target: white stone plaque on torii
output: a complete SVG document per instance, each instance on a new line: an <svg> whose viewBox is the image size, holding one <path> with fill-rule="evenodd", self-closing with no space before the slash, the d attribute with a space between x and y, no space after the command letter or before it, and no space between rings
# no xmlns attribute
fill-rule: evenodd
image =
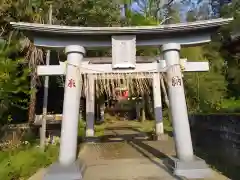
<svg viewBox="0 0 240 180"><path fill-rule="evenodd" d="M210 42L212 33L216 31L220 26L230 23L233 19L223 19L218 19L176 24L153 26L123 27L72 27L66 26L12 22L11 25L16 29L24 31L25 35L31 38L35 45L44 48L65 49L67 56L67 61L66 66L62 65L52 66L39 66L37 70L39 75L66 75L64 98L63 113L59 162L51 166L43 180L54 180L52 179L65 180L82 179L82 173L76 160L78 116L82 82L80 80L81 74L118 73L151 72L154 76L154 90L156 98L154 103L155 109L161 109L161 104L160 91L158 77L156 76L157 72L166 72L171 113L171 117L173 124L177 158L169 157L168 164L176 176L183 176L187 178L205 178L210 172L208 167L205 162L194 155L193 150L188 118L181 68L180 66L184 67L184 71L207 71L209 67L207 62L189 62L184 60L180 60L180 47L197 45ZM92 64L84 60L85 50L97 48L95 47L112 47L112 64ZM136 46L157 46L162 48L163 58L158 61L150 63L136 63ZM87 107L91 112L93 105ZM92 86L92 81L88 86ZM160 115L158 112L155 117ZM93 101L92 97L89 98Z"/></svg>
<svg viewBox="0 0 240 180"><path fill-rule="evenodd" d="M129 36L129 35L127 36L112 36L112 68L115 69L134 69L136 65L136 37L135 35Z"/></svg>

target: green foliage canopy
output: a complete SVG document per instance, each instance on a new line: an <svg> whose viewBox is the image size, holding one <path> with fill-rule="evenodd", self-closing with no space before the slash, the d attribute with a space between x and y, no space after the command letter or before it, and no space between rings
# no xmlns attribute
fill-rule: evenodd
<svg viewBox="0 0 240 180"><path fill-rule="evenodd" d="M29 99L23 98L30 93L29 86L28 78L29 70L27 66L24 58L16 58L18 49L17 45L2 43L0 45L0 119L1 117L0 123L5 121L8 120L6 119L11 120L11 115L8 110L12 107L13 107L27 108L27 104L28 100Z"/></svg>

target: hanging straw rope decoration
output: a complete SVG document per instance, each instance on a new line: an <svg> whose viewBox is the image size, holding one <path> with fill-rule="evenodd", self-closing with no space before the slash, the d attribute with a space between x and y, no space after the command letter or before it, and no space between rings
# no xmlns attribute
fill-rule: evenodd
<svg viewBox="0 0 240 180"><path fill-rule="evenodd" d="M96 84L95 82L96 90L96 96L98 97L102 95L102 94L106 94L109 97L114 97L115 95L115 90L118 88L123 88L128 89L129 93L132 95L137 96L141 95L145 93L147 94L150 93L151 82L151 78L153 73L146 72L136 73L104 73L100 72L102 73L88 74L82 74L82 83L83 81L82 91L85 95L88 90L87 82L88 76L92 76L95 78Z"/></svg>
<svg viewBox="0 0 240 180"><path fill-rule="evenodd" d="M140 96L144 94L150 94L151 90L152 82L152 77L155 72L145 72L127 73L123 73L119 72L115 73L106 73L102 72L90 74L86 74L82 73L81 68L84 68L82 67L77 67L77 72L81 74L81 78L80 81L82 85L82 95L85 96L88 91L88 84L87 86L88 80L88 76L94 76L95 80L96 94L97 97L102 96L100 95L105 94L109 97L111 97L115 96L115 89L123 86L128 89L129 93L134 96ZM172 65L173 69L171 70L175 71L176 67L174 66L179 66L179 64ZM162 75L159 71L160 77L162 76ZM71 64L67 63L69 64L67 65L73 65ZM170 67L167 68L171 68L171 65Z"/></svg>

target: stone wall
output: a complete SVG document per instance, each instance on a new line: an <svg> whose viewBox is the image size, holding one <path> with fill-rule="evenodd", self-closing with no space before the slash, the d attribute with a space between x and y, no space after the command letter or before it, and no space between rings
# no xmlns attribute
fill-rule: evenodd
<svg viewBox="0 0 240 180"><path fill-rule="evenodd" d="M231 163L233 165L240 166L240 114L235 114L231 115L225 114L214 114L210 115L195 115L190 117L190 125L191 123L193 141L195 148L203 148L204 153L208 153L216 157L214 158L219 158L223 160L227 163Z"/></svg>

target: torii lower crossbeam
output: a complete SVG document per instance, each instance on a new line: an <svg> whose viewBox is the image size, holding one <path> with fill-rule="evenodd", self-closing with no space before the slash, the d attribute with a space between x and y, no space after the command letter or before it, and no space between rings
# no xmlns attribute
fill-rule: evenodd
<svg viewBox="0 0 240 180"><path fill-rule="evenodd" d="M134 69L121 69L117 70L113 69L111 64L89 64L89 62L84 61L81 65L80 69L81 67L80 73L83 74L100 74L105 73L103 74L112 73L145 73L143 72L149 73L166 72L167 70L166 64L164 60L160 60L158 64L157 62L151 63L142 63L136 64L136 68ZM50 66L41 65L37 67L37 73L39 76L54 75L65 75L66 73L66 66L64 62L63 64L59 65L48 65ZM185 62L184 64L183 62L184 71L187 72L193 72L208 71L209 69L209 63L207 62Z"/></svg>

